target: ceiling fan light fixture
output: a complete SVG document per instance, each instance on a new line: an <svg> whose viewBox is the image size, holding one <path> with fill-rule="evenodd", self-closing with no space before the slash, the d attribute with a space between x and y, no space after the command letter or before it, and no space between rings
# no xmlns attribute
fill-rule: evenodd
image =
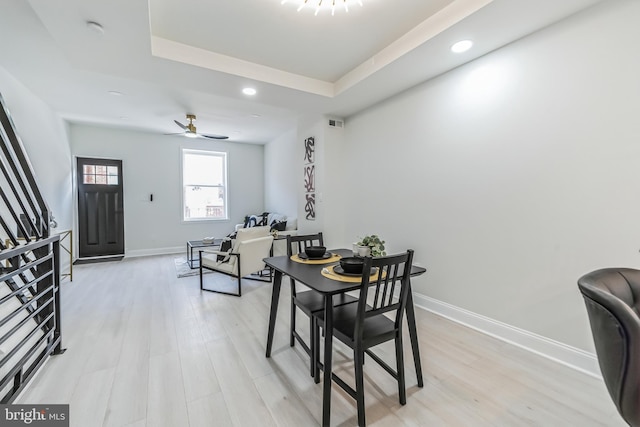
<svg viewBox="0 0 640 427"><path fill-rule="evenodd" d="M174 133L164 135L182 135L186 137L193 138L204 138L216 140L224 140L230 138L225 135L210 134L206 134L198 133L194 124L193 123L196 119L195 114L191 114L187 113L186 116L188 123L186 125L174 119L174 123L180 127L184 131L178 134Z"/></svg>
<svg viewBox="0 0 640 427"><path fill-rule="evenodd" d="M357 2L361 6L363 6L363 0L317 0L318 3L310 2L315 5L314 12L314 16L316 16L322 11L329 11L330 9L331 16L335 16L337 8L336 2L339 6L341 2L344 7L345 12L349 13L349 2L353 3ZM297 10L299 12L303 9L309 4L309 0L297 0L298 5ZM297 1L281 0L281 5L288 3L295 3Z"/></svg>

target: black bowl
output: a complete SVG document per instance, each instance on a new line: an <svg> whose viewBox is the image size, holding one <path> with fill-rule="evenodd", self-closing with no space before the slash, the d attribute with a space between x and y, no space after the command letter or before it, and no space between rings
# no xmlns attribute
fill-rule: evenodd
<svg viewBox="0 0 640 427"><path fill-rule="evenodd" d="M340 260L340 265L345 273L352 274L361 274L363 269L364 262L364 258L354 257L345 257Z"/></svg>
<svg viewBox="0 0 640 427"><path fill-rule="evenodd" d="M326 252L326 247L322 246L309 246L305 248L305 254L310 258L319 258L323 257Z"/></svg>

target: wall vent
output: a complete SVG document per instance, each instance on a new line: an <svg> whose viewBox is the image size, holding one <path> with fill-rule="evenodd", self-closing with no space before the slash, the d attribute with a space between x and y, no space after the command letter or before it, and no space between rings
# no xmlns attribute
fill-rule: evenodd
<svg viewBox="0 0 640 427"><path fill-rule="evenodd" d="M344 121L339 119L329 119L328 122L329 127L342 128L344 127Z"/></svg>

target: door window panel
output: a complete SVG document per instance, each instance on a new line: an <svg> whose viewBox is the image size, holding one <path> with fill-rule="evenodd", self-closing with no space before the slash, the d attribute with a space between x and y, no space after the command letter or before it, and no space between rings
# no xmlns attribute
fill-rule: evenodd
<svg viewBox="0 0 640 427"><path fill-rule="evenodd" d="M83 183L86 184L111 185L119 185L118 176L119 168L116 166L92 165L83 165Z"/></svg>

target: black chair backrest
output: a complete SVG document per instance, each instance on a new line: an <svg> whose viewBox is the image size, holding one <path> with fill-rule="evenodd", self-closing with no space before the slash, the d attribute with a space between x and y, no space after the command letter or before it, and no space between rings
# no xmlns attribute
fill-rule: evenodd
<svg viewBox="0 0 640 427"><path fill-rule="evenodd" d="M395 310L396 314L394 319L396 328L401 327L402 315L406 305L409 279L414 250L409 250L405 253L382 257L365 257L358 307L358 319L356 323L356 337L361 329L362 324L366 318L383 314ZM372 270L378 268L377 274Z"/></svg>
<svg viewBox="0 0 640 427"><path fill-rule="evenodd" d="M588 273L578 280L579 288L585 301L599 364L607 389L621 416L630 426L640 426L640 270L624 268L607 268Z"/></svg>
<svg viewBox="0 0 640 427"><path fill-rule="evenodd" d="M292 256L295 253L303 253L306 247L313 246L324 246L323 236L322 231L314 234L298 235L293 236L291 235L287 235L287 252L288 256ZM294 252L294 248L295 246L298 252Z"/></svg>

